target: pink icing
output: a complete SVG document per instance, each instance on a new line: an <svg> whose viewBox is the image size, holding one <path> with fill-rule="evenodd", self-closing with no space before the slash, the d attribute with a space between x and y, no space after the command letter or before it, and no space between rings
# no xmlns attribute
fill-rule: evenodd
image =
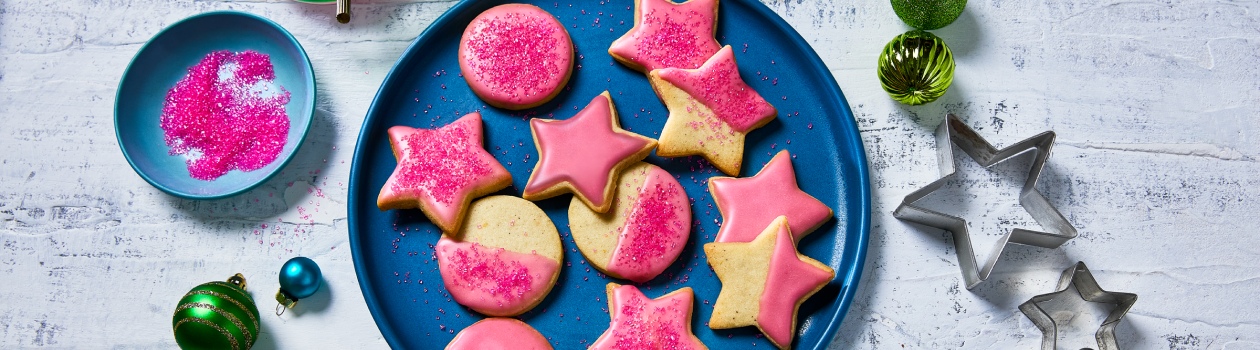
<svg viewBox="0 0 1260 350"><path fill-rule="evenodd" d="M471 325L460 332L445 349L452 350L551 350L551 346L543 335L528 325L515 319L507 318L488 318Z"/></svg>
<svg viewBox="0 0 1260 350"><path fill-rule="evenodd" d="M650 141L622 130L614 125L611 102L606 95L602 94L593 99L585 108L569 119L560 121L539 119L531 119L531 126L539 148L540 158L532 176L524 189L524 193L536 193L566 181L595 206L600 207L610 199L604 196L610 184L610 174L618 164L649 146Z"/></svg>
<svg viewBox="0 0 1260 350"><path fill-rule="evenodd" d="M500 248L487 247L476 243L455 241L443 236L436 246L436 252L443 281L452 298L460 304L487 315L508 315L517 314L532 305L549 291L548 285L559 268L559 262L537 254L523 254Z"/></svg>
<svg viewBox="0 0 1260 350"><path fill-rule="evenodd" d="M742 80L731 47L726 45L714 55L698 69L688 69L668 68L659 70L656 74L662 79L676 86L715 112L716 116L737 132L745 132L775 116L776 112L773 106Z"/></svg>
<svg viewBox="0 0 1260 350"><path fill-rule="evenodd" d="M713 178L709 180L712 195L722 214L724 221L720 227L715 242L750 242L764 230L765 226L779 216L786 216L794 238L797 242L820 224L831 218L831 208L798 188L794 170L788 151L782 150L757 174L749 178Z"/></svg>
<svg viewBox="0 0 1260 350"><path fill-rule="evenodd" d="M640 0L636 9L637 22L634 28L611 45L609 52L643 66L645 71L671 67L691 69L699 67L721 47L713 37L716 26L717 0L692 0L679 4L666 0Z"/></svg>
<svg viewBox="0 0 1260 350"><path fill-rule="evenodd" d="M757 322L762 331L777 344L785 346L790 345L795 321L795 314L799 303L818 288L832 280L834 273L817 267L800 259L787 227L780 225L771 259L763 293L759 299L759 307Z"/></svg>
<svg viewBox="0 0 1260 350"><path fill-rule="evenodd" d="M188 74L168 91L159 122L171 155L188 155L187 166L191 177L201 180L214 180L232 170L252 171L263 168L275 161L286 144L290 123L284 107L290 100L290 93L274 83L275 74L268 55L248 50L243 52L213 51L188 70Z"/></svg>
<svg viewBox="0 0 1260 350"><path fill-rule="evenodd" d="M507 4L494 7L482 13L471 22L463 34L460 45L459 60L462 73L475 93L492 104L533 105L540 104L553 96L568 78L572 67L573 47L568 34L562 24L546 11L535 6L523 4Z"/></svg>
<svg viewBox="0 0 1260 350"><path fill-rule="evenodd" d="M654 300L649 299L634 286L620 286L614 289L610 297L614 308L608 311L612 314L609 329L595 341L589 349L596 350L629 350L652 349L672 350L693 349L706 349L692 333L688 322L692 311L693 294L689 288Z"/></svg>
<svg viewBox="0 0 1260 350"><path fill-rule="evenodd" d="M681 252L689 236L691 215L688 197L679 183L666 171L658 167L652 167L639 190L638 200L634 204L618 238L617 244L607 269L623 278L640 283L650 280L666 269Z"/></svg>
<svg viewBox="0 0 1260 350"><path fill-rule="evenodd" d="M480 113L473 112L446 126L436 129L417 129L404 126L396 126L389 129L388 133L399 163L381 191L380 198L387 199L411 196L417 198L439 221L454 222L470 194L476 189L510 178L508 171L482 147L482 125Z"/></svg>

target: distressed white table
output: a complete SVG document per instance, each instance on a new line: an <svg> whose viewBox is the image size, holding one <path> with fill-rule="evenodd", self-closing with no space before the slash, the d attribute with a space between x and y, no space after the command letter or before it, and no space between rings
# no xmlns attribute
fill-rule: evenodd
<svg viewBox="0 0 1260 350"><path fill-rule="evenodd" d="M1090 265L1103 288L1140 294L1138 302L1116 331L1124 349L1260 349L1260 311L1250 299L1260 292L1259 203L1260 159L1260 3L1249 1L972 1L959 21L936 32L952 46L958 63L955 84L938 103L908 108L886 98L875 76L877 56L885 42L907 29L883 0L851 2L776 0L767 2L809 40L835 74L858 118L872 171L874 199L872 242L859 295L831 347L836 348L1037 348L1042 335L1015 307L1033 295L1052 291L1062 269L1081 259ZM243 272L264 314L259 348L386 348L361 297L347 240L345 201L352 149L364 114L383 77L407 44L454 2L356 1L351 25L335 24L331 7L280 1L194 1L6 0L0 3L0 302L0 348L173 348L169 316L180 295L200 283ZM142 44L166 25L199 12L222 9L245 11L271 18L293 32L310 54L321 90L311 136L285 172L250 193L219 201L181 201L150 187L128 167L116 144L112 122L113 95L124 68ZM947 112L958 114L996 144L1006 145L1047 129L1060 135L1040 187L1080 231L1080 237L1055 250L1019 247L1009 248L991 279L970 292L962 287L953 248L943 232L899 222L889 214L905 194L937 178L933 129ZM1026 171L1016 162L987 171L960 157L961 177L929 204L969 217L979 251L987 251L1002 229L1035 226L1017 204L1015 192ZM323 267L326 288L297 312L278 317L269 315L278 265L295 254L311 257ZM1062 344L1071 349L1088 345L1105 309L1068 300L1061 307L1081 306L1090 311L1066 321Z"/></svg>

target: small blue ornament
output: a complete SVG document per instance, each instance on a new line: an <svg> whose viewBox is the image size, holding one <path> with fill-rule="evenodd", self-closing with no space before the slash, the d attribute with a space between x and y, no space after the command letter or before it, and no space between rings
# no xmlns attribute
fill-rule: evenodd
<svg viewBox="0 0 1260 350"><path fill-rule="evenodd" d="M322 282L322 276L319 266L312 260L305 257L296 257L287 261L282 267L279 274L280 289L276 295L276 299L280 304L277 308L277 315L283 314L284 309L279 307L281 305L286 308L292 308L301 299L309 297L317 292Z"/></svg>

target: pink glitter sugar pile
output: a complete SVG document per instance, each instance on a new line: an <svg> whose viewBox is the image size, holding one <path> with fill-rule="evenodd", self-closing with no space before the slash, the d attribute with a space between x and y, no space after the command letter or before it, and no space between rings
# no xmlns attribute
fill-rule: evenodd
<svg viewBox="0 0 1260 350"><path fill-rule="evenodd" d="M532 278L528 269L514 259L506 255L515 254L502 248L490 249L474 242L470 249L456 249L450 259L450 267L455 271L458 278L471 287L479 287L483 291L505 301L513 301L523 297L525 293L532 290L531 284Z"/></svg>
<svg viewBox="0 0 1260 350"><path fill-rule="evenodd" d="M160 120L166 144L170 147L169 155L186 155L189 173L194 178L202 180L214 180L232 170L251 171L259 169L275 161L287 142L290 123L284 107L290 100L290 93L274 83L275 74L268 55L252 51L233 53L229 51L214 51L188 70L188 74L168 91Z"/></svg>
<svg viewBox="0 0 1260 350"><path fill-rule="evenodd" d="M623 231L623 238L629 242L618 250L618 263L641 267L649 263L651 258L663 256L672 245L677 244L677 236L683 224L678 222L676 207L671 199L676 196L680 188L658 183L653 188L641 193L641 198L627 220L628 230Z"/></svg>
<svg viewBox="0 0 1260 350"><path fill-rule="evenodd" d="M477 156L473 149L482 147L472 139L465 125L457 123L440 129L419 129L402 139L407 145L404 156L412 160L400 163L401 168L393 189L399 192L417 190L427 192L437 201L446 205L451 205L458 191L466 189L475 180L491 173L490 164Z"/></svg>
<svg viewBox="0 0 1260 350"><path fill-rule="evenodd" d="M499 17L491 18L478 26L468 42L473 59L469 60L473 73L492 90L508 92L514 100L522 94L527 97L549 93L548 87L556 80L562 79L563 69L556 63L564 61L564 57L556 57L555 47L559 44L554 36L558 29L545 19L516 13L509 13Z"/></svg>

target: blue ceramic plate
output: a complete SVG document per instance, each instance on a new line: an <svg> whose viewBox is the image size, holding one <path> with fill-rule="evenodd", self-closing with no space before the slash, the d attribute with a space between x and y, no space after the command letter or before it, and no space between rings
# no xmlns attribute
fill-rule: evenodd
<svg viewBox="0 0 1260 350"><path fill-rule="evenodd" d="M432 253L439 231L417 210L379 211L375 204L378 192L396 165L385 131L393 124L427 128L444 125L469 112L480 109L485 120L485 145L513 175L513 187L500 193L518 196L538 158L526 116L568 118L603 90L610 90L625 129L656 138L668 114L642 74L617 63L605 52L611 42L632 27L633 11L629 0L601 6L596 1L542 0L532 2L557 16L575 41L579 66L565 91L546 105L516 113L483 105L459 75L456 50L461 33L475 15L503 1L464 1L454 6L423 32L403 54L382 85L362 127L353 161L348 209L350 241L358 277L366 301L382 333L392 347L403 349L442 349L459 331L482 317L452 302L444 288ZM800 251L833 267L838 272L835 280L801 306L796 349L823 349L828 345L852 301L862 269L869 230L870 198L866 160L853 115L834 79L811 47L775 13L754 0L724 0L720 4L718 41L734 47L743 78L781 111L777 120L749 134L742 177L754 174L780 149L791 150L801 187L833 208L837 215L800 243ZM707 264L701 246L713 240L720 216L705 188L705 179L718 173L697 158L668 159L652 156L647 160L677 175L693 201L694 224L692 238L681 257L662 275L640 286L650 298L686 286L694 287L696 298L693 330L712 349L773 347L754 327L713 331L706 326L721 285ZM566 195L538 202L560 230L566 254L557 285L540 305L520 317L544 334L557 349L586 348L610 325L604 286L611 280L590 269L568 235L567 206L572 196Z"/></svg>
<svg viewBox="0 0 1260 350"><path fill-rule="evenodd" d="M303 142L313 115L316 89L312 67L305 52L296 39L276 23L255 15L236 12L210 12L189 17L165 28L140 49L122 77L116 97L115 112L116 135L123 153L135 171L150 184L167 193L187 199L215 199L242 193L262 183L280 171ZM234 170L212 181L197 180L190 176L183 155L170 155L159 121L166 94L177 82L185 77L188 68L198 64L208 53L219 50L237 52L252 50L269 55L276 74L275 82L291 93L291 100L285 107L290 120L290 128L285 146L275 161L260 169L248 172Z"/></svg>

